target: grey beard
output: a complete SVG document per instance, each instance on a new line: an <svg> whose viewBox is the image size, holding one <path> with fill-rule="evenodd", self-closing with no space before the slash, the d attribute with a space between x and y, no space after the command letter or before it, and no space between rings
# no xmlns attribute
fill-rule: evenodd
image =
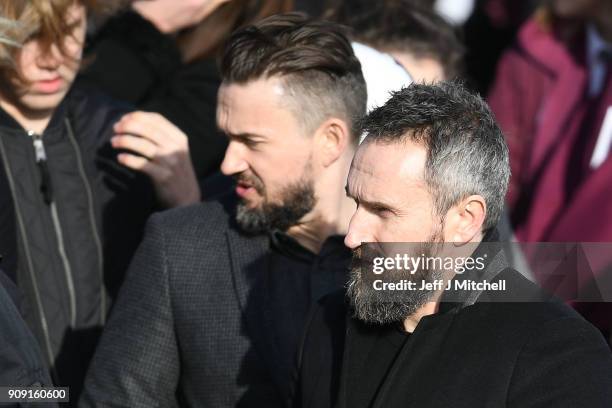
<svg viewBox="0 0 612 408"><path fill-rule="evenodd" d="M376 291L370 283L364 281L362 267L364 262L354 256L347 290L347 294L353 311L354 317L366 323L381 325L401 323L409 316L413 314L421 307L431 300L435 290L409 290L398 293L391 293L387 291ZM391 281L398 281L405 279L417 282L417 286L421 287L421 282L431 282L441 279L443 275L443 271L427 271L419 270L413 275L406 271L393 270L384 273L392 277ZM438 234L433 234L429 241L425 243L422 252L429 255L435 253L434 249L438 242Z"/></svg>
<svg viewBox="0 0 612 408"><path fill-rule="evenodd" d="M312 211L316 203L316 199L312 180L307 180L303 179L295 183L287 186L281 192L282 200L280 204L264 202L260 208L249 208L243 203L239 203L237 208L236 221L243 231L254 234L261 233L277 229L281 231L285 231L296 224L307 214Z"/></svg>
<svg viewBox="0 0 612 408"><path fill-rule="evenodd" d="M382 291L376 291L370 286L362 282L361 272L359 268L351 270L350 279L348 285L347 293L354 313L354 317L366 323L383 325L399 323L403 322L407 317L413 314L421 307L431 300L434 290L429 291L421 290L406 291L399 295L394 296L390 298L389 294ZM420 286L420 281L431 282L441 278L442 273L437 271L433 271L418 281Z"/></svg>

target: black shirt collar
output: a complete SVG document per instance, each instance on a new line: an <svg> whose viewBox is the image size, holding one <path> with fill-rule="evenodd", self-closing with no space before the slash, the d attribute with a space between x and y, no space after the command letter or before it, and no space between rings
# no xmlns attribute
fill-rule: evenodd
<svg viewBox="0 0 612 408"><path fill-rule="evenodd" d="M324 242L318 255L303 246L294 238L286 233L279 230L274 230L269 233L272 248L279 253L302 262L311 263L317 258L323 259L328 258L333 258L337 255L343 257L350 255L350 251L344 244L344 236L338 235L333 235L327 238Z"/></svg>

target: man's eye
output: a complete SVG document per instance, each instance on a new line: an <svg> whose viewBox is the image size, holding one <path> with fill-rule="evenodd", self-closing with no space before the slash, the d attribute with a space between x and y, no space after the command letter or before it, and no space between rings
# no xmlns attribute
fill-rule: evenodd
<svg viewBox="0 0 612 408"><path fill-rule="evenodd" d="M379 216L383 217L391 215L391 210L385 207L376 206L371 209L373 213Z"/></svg>
<svg viewBox="0 0 612 408"><path fill-rule="evenodd" d="M245 139L244 142L245 145L253 147L258 145L261 142L250 139Z"/></svg>

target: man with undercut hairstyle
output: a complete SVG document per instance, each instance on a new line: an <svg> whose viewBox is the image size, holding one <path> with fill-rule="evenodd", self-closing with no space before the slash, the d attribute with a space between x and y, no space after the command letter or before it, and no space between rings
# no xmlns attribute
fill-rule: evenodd
<svg viewBox="0 0 612 408"><path fill-rule="evenodd" d="M566 305L552 300L533 283L508 266L495 228L502 211L510 173L507 145L489 109L481 98L470 93L459 83L443 83L435 86L414 84L394 94L386 104L370 113L363 125L367 135L352 161L346 191L357 203L344 243L354 251L355 260L346 298L342 292L322 299L309 324L301 354L300 385L296 400L299 407L469 408L476 407L540 408L547 407L609 407L612 402L612 355L599 331ZM413 258L456 261L455 267L427 266L408 271L385 260L386 271L373 277L369 270L373 253L398 253L389 249L400 244ZM416 289L398 291L389 284L411 282ZM468 268L469 259L483 266Z"/></svg>
<svg viewBox="0 0 612 408"><path fill-rule="evenodd" d="M354 203L345 196L344 187L349 167L358 143L357 121L366 111L366 90L361 68L345 35L336 24L310 20L296 13L271 17L232 34L221 63L222 78L217 115L218 126L230 140L221 169L236 180L235 192L219 200L152 216L144 240L132 264L87 377L83 406L147 407L177 405L215 407L284 407L290 399L296 353L310 306L320 297L345 285L351 253L342 245Z"/></svg>

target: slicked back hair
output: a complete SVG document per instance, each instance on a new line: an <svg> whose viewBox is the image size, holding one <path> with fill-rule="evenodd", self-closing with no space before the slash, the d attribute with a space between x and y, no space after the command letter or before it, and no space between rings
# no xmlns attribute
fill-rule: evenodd
<svg viewBox="0 0 612 408"><path fill-rule="evenodd" d="M496 226L502 212L510 174L508 150L503 135L486 103L480 96L471 93L459 82L443 82L436 85L413 84L395 93L385 105L374 110L362 121L362 128L367 134L365 143L378 143L391 144L409 141L419 144L428 151L424 172L424 179L433 198L437 215L443 217L451 207L470 195L483 196L487 209L482 231L487 231Z"/></svg>
<svg viewBox="0 0 612 408"><path fill-rule="evenodd" d="M254 80L279 77L289 94L291 109L309 134L328 118L335 117L345 120L352 133L352 139L357 145L359 137L358 129L360 120L366 112L366 87L359 62L355 55L342 27L334 23L311 19L300 13L287 13L269 17L235 32L231 37L226 47L221 63L221 76L224 84L244 84Z"/></svg>

